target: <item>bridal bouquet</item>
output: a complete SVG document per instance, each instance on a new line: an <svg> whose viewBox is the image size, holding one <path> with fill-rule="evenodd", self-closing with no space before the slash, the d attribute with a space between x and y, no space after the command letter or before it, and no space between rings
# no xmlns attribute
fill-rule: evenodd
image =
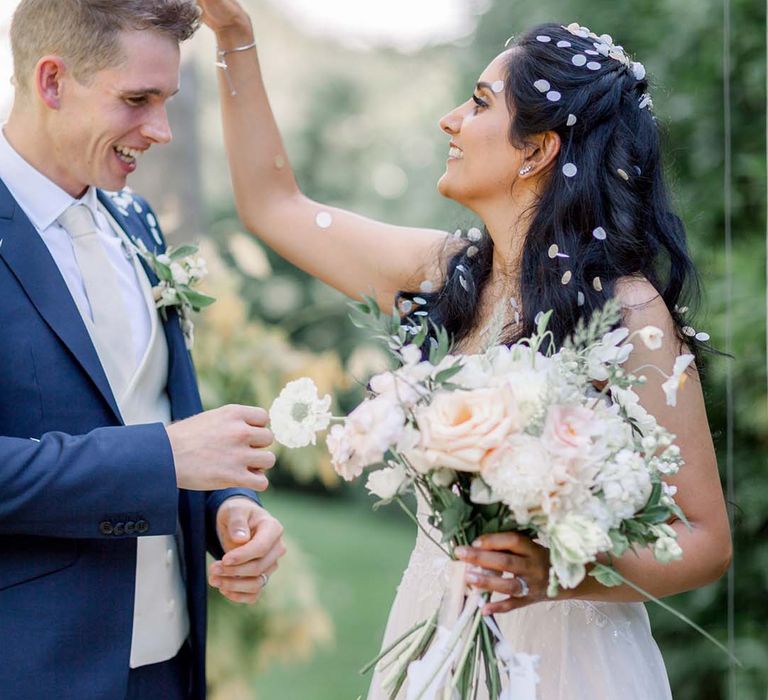
<svg viewBox="0 0 768 700"><path fill-rule="evenodd" d="M675 489L662 480L683 465L674 437L643 409L634 390L644 379L621 369L638 341L655 350L661 346L662 331L650 326L632 334L617 325L621 312L613 302L581 324L562 348L556 350L548 324L550 314L540 314L535 334L509 347L491 342L483 353L472 355L451 354L448 336L441 328L429 333L427 322L404 324L396 313L387 321L371 299L355 305L355 325L385 327L379 334L397 360L398 367L370 378L368 396L343 420L329 414L330 397L319 398L312 381L304 378L288 384L271 408L272 429L278 442L292 447L314 442L316 432L333 424L326 440L336 471L349 481L368 471L367 487L382 503L398 502L450 558L455 547L469 544L481 534L513 530L525 533L550 550L549 596L554 597L560 588L575 588L588 574L608 586L628 583L610 562L632 548L651 548L658 561L667 562L683 556L674 531L667 523L671 518L686 519L674 499ZM485 594L472 590L463 595L455 615L445 615L448 600L431 618L420 622L374 661L386 673L385 688L393 699L408 678L408 699L472 697L483 676L491 698L533 698L535 693L534 659L509 649L492 617L481 616ZM663 386L668 404L673 405L693 355L680 355ZM428 527L418 521L402 497L415 493L428 505Z"/></svg>

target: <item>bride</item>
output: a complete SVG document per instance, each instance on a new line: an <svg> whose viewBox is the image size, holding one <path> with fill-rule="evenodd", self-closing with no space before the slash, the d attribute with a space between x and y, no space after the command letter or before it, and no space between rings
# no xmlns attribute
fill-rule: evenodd
<svg viewBox="0 0 768 700"><path fill-rule="evenodd" d="M484 222L485 232L473 231L469 240L430 229L392 226L312 201L300 191L292 173L263 86L250 18L235 0L200 0L204 21L216 32L225 136L238 212L249 230L291 262L353 298L372 291L385 311L397 300L404 315L420 309L449 330L463 353L477 352L500 301L505 301L507 341L531 333L537 311L554 309L552 328L558 343L611 297L618 297L624 309L623 323L632 331L650 324L664 329L664 346L654 352L637 346L624 368L631 373L650 363L669 370L680 351L698 351L682 306L697 286L682 223L672 211L662 175L658 132L643 66L633 62L606 34L599 38L578 25L545 24L522 35L484 69L469 98L442 118L439 125L447 137L448 164L437 186L441 194L466 206ZM652 637L642 597L626 585L607 589L589 577L578 587L549 600L545 595L549 564L547 550L517 533L486 536L456 554L467 563L464 583L496 594L488 605L514 650L539 655L540 700L662 700L671 696L663 661ZM617 564L624 576L655 596L663 597L712 583L728 568L731 555L730 533L698 375L692 370L674 408L665 405L660 376L651 372L639 392L642 405L676 436L687 465L669 482L692 527L672 521L685 556L663 566L647 551L626 554ZM384 645L433 612L451 576L446 558L421 533L390 613ZM380 674L374 676L369 699L385 700Z"/></svg>

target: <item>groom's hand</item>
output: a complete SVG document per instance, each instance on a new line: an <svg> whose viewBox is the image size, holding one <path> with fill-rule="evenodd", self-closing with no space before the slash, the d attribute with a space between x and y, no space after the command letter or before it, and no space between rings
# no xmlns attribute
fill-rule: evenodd
<svg viewBox="0 0 768 700"><path fill-rule="evenodd" d="M282 538L283 528L279 521L251 499L241 496L235 496L224 501L217 512L216 523L218 536L225 554L222 560L213 562L209 570L209 583L220 590L225 597L236 603L253 604L258 599L268 578L278 567L278 560L286 551Z"/></svg>
<svg viewBox="0 0 768 700"><path fill-rule="evenodd" d="M263 472L273 467L275 463L275 455L265 450L273 441L273 434L265 427L268 420L268 413L262 408L239 405L227 405L172 424L166 428L173 455L178 488L207 491L235 487L249 488L258 491L265 491L269 482Z"/></svg>

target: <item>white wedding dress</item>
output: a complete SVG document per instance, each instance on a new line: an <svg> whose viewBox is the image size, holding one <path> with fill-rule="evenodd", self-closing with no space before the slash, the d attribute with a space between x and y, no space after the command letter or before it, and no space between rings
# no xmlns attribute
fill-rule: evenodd
<svg viewBox="0 0 768 700"><path fill-rule="evenodd" d="M496 616L500 628L513 650L539 656L537 700L671 700L671 693L662 657L652 636L645 606L641 603L610 603L583 601L543 602ZM420 530L408 566L402 578L389 618L381 649L387 647L415 624L429 617L438 607L449 580L449 558ZM372 680L368 700L389 700L381 685L382 675L376 671ZM419 503L419 520L426 523L426 511ZM484 683L478 696L480 700L489 700ZM405 698L407 683L396 697Z"/></svg>

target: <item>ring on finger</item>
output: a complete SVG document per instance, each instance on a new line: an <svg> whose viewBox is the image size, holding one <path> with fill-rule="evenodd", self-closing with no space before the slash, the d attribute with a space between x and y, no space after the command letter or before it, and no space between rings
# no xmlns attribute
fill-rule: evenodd
<svg viewBox="0 0 768 700"><path fill-rule="evenodd" d="M265 573L261 573L258 577L261 582L261 587L262 589L266 587L268 583L269 579L269 575Z"/></svg>
<svg viewBox="0 0 768 700"><path fill-rule="evenodd" d="M524 577L518 575L514 577L520 583L520 589L517 593L513 594L513 597L518 598L524 598L528 596L530 592L530 588L529 585Z"/></svg>

